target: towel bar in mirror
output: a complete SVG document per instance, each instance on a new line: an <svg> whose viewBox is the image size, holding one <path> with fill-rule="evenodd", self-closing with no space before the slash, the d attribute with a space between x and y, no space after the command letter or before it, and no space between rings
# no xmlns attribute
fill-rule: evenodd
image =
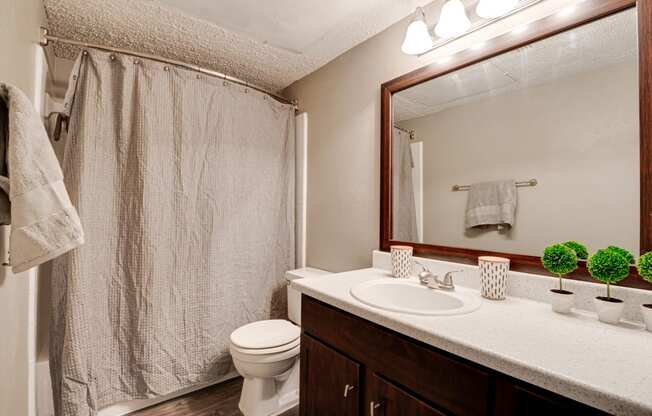
<svg viewBox="0 0 652 416"><path fill-rule="evenodd" d="M538 183L539 182L535 179L531 179L527 181L517 181L515 184L516 187L533 187L537 185ZM470 189L470 185L457 185L457 184L452 186L451 190L454 191L466 191Z"/></svg>

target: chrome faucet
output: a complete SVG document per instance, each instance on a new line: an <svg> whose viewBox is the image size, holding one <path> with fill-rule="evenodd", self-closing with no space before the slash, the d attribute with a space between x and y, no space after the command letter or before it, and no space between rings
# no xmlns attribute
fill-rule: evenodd
<svg viewBox="0 0 652 416"><path fill-rule="evenodd" d="M421 284L433 289L438 289L450 291L453 291L455 288L453 281L453 277L454 273L463 272L463 270L450 271L445 274L443 279L439 279L439 277L433 273L423 264L421 262L415 261L422 269L422 271L418 273L418 277Z"/></svg>

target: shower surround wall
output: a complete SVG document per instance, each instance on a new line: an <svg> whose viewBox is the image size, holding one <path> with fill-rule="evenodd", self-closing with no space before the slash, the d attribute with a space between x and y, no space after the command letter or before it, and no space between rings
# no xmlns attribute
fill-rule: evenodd
<svg viewBox="0 0 652 416"><path fill-rule="evenodd" d="M294 267L294 109L251 90L156 62L91 50L78 61L67 102L72 109L70 131L63 164L67 187L80 213L87 236L87 245L55 262L53 267L50 354L55 402L59 415L93 414L101 407L124 400L158 396L196 384L216 380L232 370L228 349L229 332L247 322L285 314L283 272Z"/></svg>

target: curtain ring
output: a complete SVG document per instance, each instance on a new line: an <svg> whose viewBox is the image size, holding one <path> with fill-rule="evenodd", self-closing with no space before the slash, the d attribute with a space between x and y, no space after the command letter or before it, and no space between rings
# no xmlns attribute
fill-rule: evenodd
<svg viewBox="0 0 652 416"><path fill-rule="evenodd" d="M228 83L226 74L222 74L223 76L223 86L228 86Z"/></svg>
<svg viewBox="0 0 652 416"><path fill-rule="evenodd" d="M114 54L110 54L109 57L111 61L115 61L116 57Z"/></svg>

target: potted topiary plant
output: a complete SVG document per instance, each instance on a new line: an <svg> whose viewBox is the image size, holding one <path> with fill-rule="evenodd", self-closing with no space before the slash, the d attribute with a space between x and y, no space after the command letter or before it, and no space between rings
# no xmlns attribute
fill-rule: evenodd
<svg viewBox="0 0 652 416"><path fill-rule="evenodd" d="M637 266L638 272L641 277L648 282L652 283L652 252L648 252L641 256L639 258ZM643 304L641 307L643 317L647 330L652 332L652 304Z"/></svg>
<svg viewBox="0 0 652 416"><path fill-rule="evenodd" d="M587 266L590 274L593 278L607 284L607 297L599 296L594 299L596 310L600 321L614 324L620 321L624 307L624 302L620 299L611 297L610 286L626 278L629 274L629 259L621 254L616 250L608 249L600 249L589 258Z"/></svg>
<svg viewBox="0 0 652 416"><path fill-rule="evenodd" d="M574 303L574 293L563 289L563 276L577 269L578 256L574 250L563 244L555 244L545 248L544 253L541 260L544 267L550 272L556 275L559 279L559 289L550 289L551 295L551 304L554 311L560 313L569 313Z"/></svg>
<svg viewBox="0 0 652 416"><path fill-rule="evenodd" d="M563 244L563 245L570 248L575 251L576 254L579 260L587 260L589 254L587 248L582 244L576 241L568 241L564 243Z"/></svg>
<svg viewBox="0 0 652 416"><path fill-rule="evenodd" d="M606 248L622 256L627 260L628 264L634 265L636 262L634 255L629 251L620 247L616 246L610 246Z"/></svg>

